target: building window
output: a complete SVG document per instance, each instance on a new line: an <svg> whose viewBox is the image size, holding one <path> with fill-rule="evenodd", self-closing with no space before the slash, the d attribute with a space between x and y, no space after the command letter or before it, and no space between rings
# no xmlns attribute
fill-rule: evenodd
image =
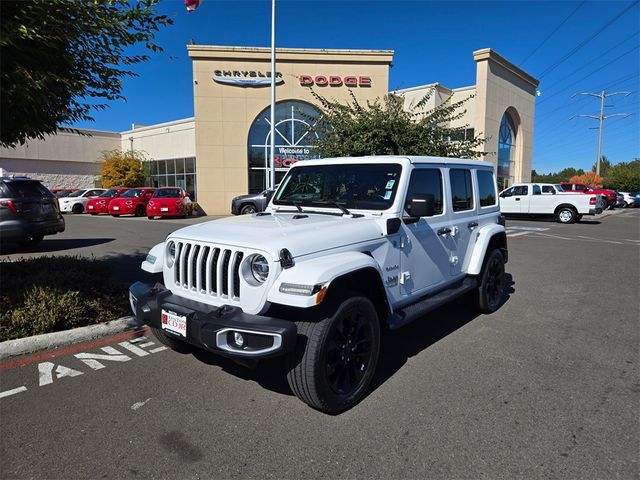
<svg viewBox="0 0 640 480"><path fill-rule="evenodd" d="M308 131L309 127L315 126L315 120L319 115L318 111L310 104L299 101L284 101L276 104L275 117L275 161L276 183L280 182L292 164L301 160L319 158L310 142L312 137L318 138L317 133ZM270 106L259 114L254 121L249 131L248 140L248 167L249 173L248 184L250 193L256 193L266 189L270 155Z"/></svg>
<svg viewBox="0 0 640 480"><path fill-rule="evenodd" d="M514 122L509 114L505 112L502 118L499 131L498 158L497 173L497 177L499 189L501 190L507 187L509 183L511 172L511 165L514 160L515 148L515 134L516 130L514 126Z"/></svg>
<svg viewBox="0 0 640 480"><path fill-rule="evenodd" d="M192 200L197 200L196 194L197 190L196 185L196 172L195 168L196 164L195 157L181 158L159 160L153 160L145 161L144 165L146 176L146 185L150 187L170 187L174 186L183 188L188 194Z"/></svg>

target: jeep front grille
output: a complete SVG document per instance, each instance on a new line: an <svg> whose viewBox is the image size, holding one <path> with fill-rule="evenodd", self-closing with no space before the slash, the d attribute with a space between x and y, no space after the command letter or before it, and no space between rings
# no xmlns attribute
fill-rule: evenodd
<svg viewBox="0 0 640 480"><path fill-rule="evenodd" d="M173 278L175 285L194 293L224 298L230 300L240 300L240 265L244 255L243 251L187 242L177 242L176 244L176 257L173 267Z"/></svg>

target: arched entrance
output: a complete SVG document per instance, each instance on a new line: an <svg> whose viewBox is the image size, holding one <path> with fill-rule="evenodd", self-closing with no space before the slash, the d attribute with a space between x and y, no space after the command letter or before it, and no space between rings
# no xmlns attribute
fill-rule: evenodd
<svg viewBox="0 0 640 480"><path fill-rule="evenodd" d="M310 138L319 136L314 132L309 132L308 128L314 125L319 113L312 105L302 101L294 100L289 100L276 103L275 116L275 159L276 183L280 182L290 166L297 161L320 157L315 152L315 148L310 142ZM248 141L248 184L250 193L256 193L265 190L270 157L270 106L257 115L249 130Z"/></svg>
<svg viewBox="0 0 640 480"><path fill-rule="evenodd" d="M499 189L504 189L511 183L511 179L514 174L513 170L513 166L515 162L516 148L516 141L517 127L512 116L509 111L505 111L502 118L499 129L498 153L497 172L497 178Z"/></svg>

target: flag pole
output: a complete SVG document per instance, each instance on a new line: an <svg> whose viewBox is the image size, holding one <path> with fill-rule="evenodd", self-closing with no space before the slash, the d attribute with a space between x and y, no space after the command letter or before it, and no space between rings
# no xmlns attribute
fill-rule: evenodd
<svg viewBox="0 0 640 480"><path fill-rule="evenodd" d="M269 176L267 184L267 188L273 188L275 185L275 113L276 91L276 73L275 50L275 0L272 0L271 23L271 84L270 129L270 165Z"/></svg>

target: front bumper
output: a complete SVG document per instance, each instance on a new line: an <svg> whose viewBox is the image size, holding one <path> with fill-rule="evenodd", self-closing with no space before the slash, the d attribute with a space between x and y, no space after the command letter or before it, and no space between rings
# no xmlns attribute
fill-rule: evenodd
<svg viewBox="0 0 640 480"><path fill-rule="evenodd" d="M129 289L131 308L137 319L153 328L162 330L162 309L187 318L186 337L164 330L167 335L213 353L236 358L249 358L258 359L282 355L292 350L295 345L297 334L297 328L293 322L274 318L247 314L237 307L228 306L218 307L190 300L174 295L160 283L153 286L136 281ZM235 332L242 334L245 340L242 348L233 342Z"/></svg>

